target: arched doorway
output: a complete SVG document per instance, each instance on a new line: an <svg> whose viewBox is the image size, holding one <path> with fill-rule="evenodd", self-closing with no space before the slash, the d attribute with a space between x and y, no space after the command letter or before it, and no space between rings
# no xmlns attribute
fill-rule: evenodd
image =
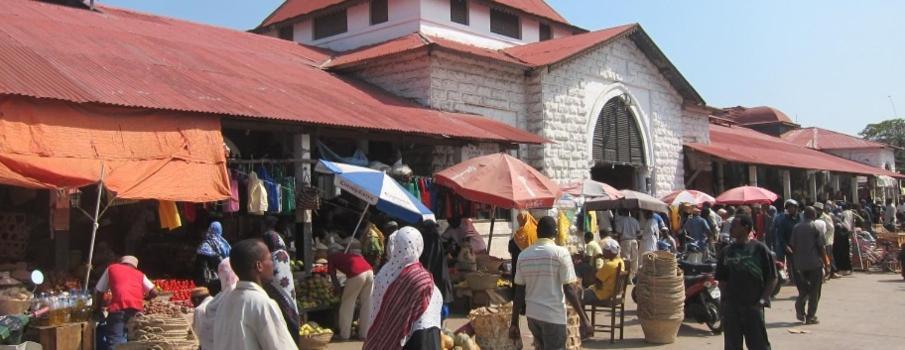
<svg viewBox="0 0 905 350"><path fill-rule="evenodd" d="M608 100L601 110L594 128L592 154L594 166L591 170L591 178L611 185L619 189L640 189L638 170L646 165L645 152L645 147L641 130L631 109L621 95Z"/></svg>

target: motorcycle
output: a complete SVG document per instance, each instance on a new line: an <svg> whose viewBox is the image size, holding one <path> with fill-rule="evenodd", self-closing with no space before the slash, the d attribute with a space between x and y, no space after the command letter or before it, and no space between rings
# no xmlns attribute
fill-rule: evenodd
<svg viewBox="0 0 905 350"><path fill-rule="evenodd" d="M715 263L710 262L704 263L694 263L683 260L678 260L679 267L684 272L685 296L685 317L695 319L698 323L703 323L713 332L718 334L722 332L720 304L721 292L718 287L719 283L714 277Z"/></svg>

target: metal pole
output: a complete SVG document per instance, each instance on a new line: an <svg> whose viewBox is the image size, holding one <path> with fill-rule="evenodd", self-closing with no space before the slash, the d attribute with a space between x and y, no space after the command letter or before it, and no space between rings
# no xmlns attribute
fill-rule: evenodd
<svg viewBox="0 0 905 350"><path fill-rule="evenodd" d="M104 164L101 163L100 178L97 189L98 193L96 199L97 199L94 217L92 218L93 222L89 251L84 287L87 292L91 271L93 267L92 263L98 225L98 217L100 212L101 198L104 189L103 180L104 182L105 171Z"/></svg>
<svg viewBox="0 0 905 350"><path fill-rule="evenodd" d="M362 212L362 213L357 223L350 239L345 249L345 253L348 253L350 249L352 242L355 237L366 214L370 206L369 202Z"/></svg>
<svg viewBox="0 0 905 350"><path fill-rule="evenodd" d="M496 216L496 211L497 209L494 205L492 208L491 217L490 230L489 235L489 239L487 245L487 254L490 255L492 242L493 238L493 234Z"/></svg>

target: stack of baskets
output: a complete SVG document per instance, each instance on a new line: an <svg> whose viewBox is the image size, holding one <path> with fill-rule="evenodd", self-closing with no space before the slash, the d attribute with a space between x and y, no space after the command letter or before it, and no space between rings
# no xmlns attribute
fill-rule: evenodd
<svg viewBox="0 0 905 350"><path fill-rule="evenodd" d="M513 350L521 348L521 345L509 338L509 330L513 308L512 302L502 305L495 305L474 309L469 313L468 317L475 332L475 339L479 347L483 350Z"/></svg>
<svg viewBox="0 0 905 350"><path fill-rule="evenodd" d="M127 325L129 338L129 342L116 347L117 350L159 349L168 350L196 350L198 347L198 342L195 336L191 330L191 326L188 321L183 317L175 317L164 315L137 315L131 319Z"/></svg>
<svg viewBox="0 0 905 350"><path fill-rule="evenodd" d="M569 306L567 309L567 333L566 350L578 350L582 349L582 346L580 330L580 318L577 312L573 308Z"/></svg>
<svg viewBox="0 0 905 350"><path fill-rule="evenodd" d="M642 266L639 272L637 285L635 286L638 305L638 315L647 342L661 344L668 344L674 342L684 317L684 303L685 295L683 275L677 267L677 262L675 256L667 252L657 251L643 255L641 261Z"/></svg>

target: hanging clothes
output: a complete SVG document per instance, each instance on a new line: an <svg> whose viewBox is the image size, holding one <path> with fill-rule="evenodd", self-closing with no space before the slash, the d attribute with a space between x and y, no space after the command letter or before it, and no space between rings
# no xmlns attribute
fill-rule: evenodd
<svg viewBox="0 0 905 350"><path fill-rule="evenodd" d="M281 210L281 189L279 183L275 182L273 177L269 173L266 168L262 166L260 174L265 189L267 193L267 202L268 204L266 212L272 214L278 214Z"/></svg>
<svg viewBox="0 0 905 350"><path fill-rule="evenodd" d="M226 202L223 209L224 213L234 213L239 212L240 208L239 182L234 173L230 171L230 198Z"/></svg>
<svg viewBox="0 0 905 350"><path fill-rule="evenodd" d="M422 203L428 208L431 208L431 197L428 184L428 179L424 178L419 179L420 195Z"/></svg>
<svg viewBox="0 0 905 350"><path fill-rule="evenodd" d="M182 226L181 220L177 208L176 203L172 201L160 201L158 208L158 213L161 226L163 229L172 230Z"/></svg>
<svg viewBox="0 0 905 350"><path fill-rule="evenodd" d="M596 235L598 234L599 230L598 224L597 215L596 211L588 211L586 215L587 224L586 226L590 232L591 232Z"/></svg>
<svg viewBox="0 0 905 350"><path fill-rule="evenodd" d="M285 215L289 215L293 214L296 208L296 204L295 193L296 185L295 178L290 176L283 176L281 184L281 214Z"/></svg>
<svg viewBox="0 0 905 350"><path fill-rule="evenodd" d="M186 202L179 203L179 207L181 215L187 223L194 223L197 218L197 210L195 204Z"/></svg>
<svg viewBox="0 0 905 350"><path fill-rule="evenodd" d="M559 210L558 217L558 232L556 240L556 244L560 246L566 246L569 241L570 237L570 231L571 223L567 215L564 210Z"/></svg>
<svg viewBox="0 0 905 350"><path fill-rule="evenodd" d="M248 214L263 215L267 212L268 206L268 194L263 182L253 170L249 175L247 185L248 183Z"/></svg>

